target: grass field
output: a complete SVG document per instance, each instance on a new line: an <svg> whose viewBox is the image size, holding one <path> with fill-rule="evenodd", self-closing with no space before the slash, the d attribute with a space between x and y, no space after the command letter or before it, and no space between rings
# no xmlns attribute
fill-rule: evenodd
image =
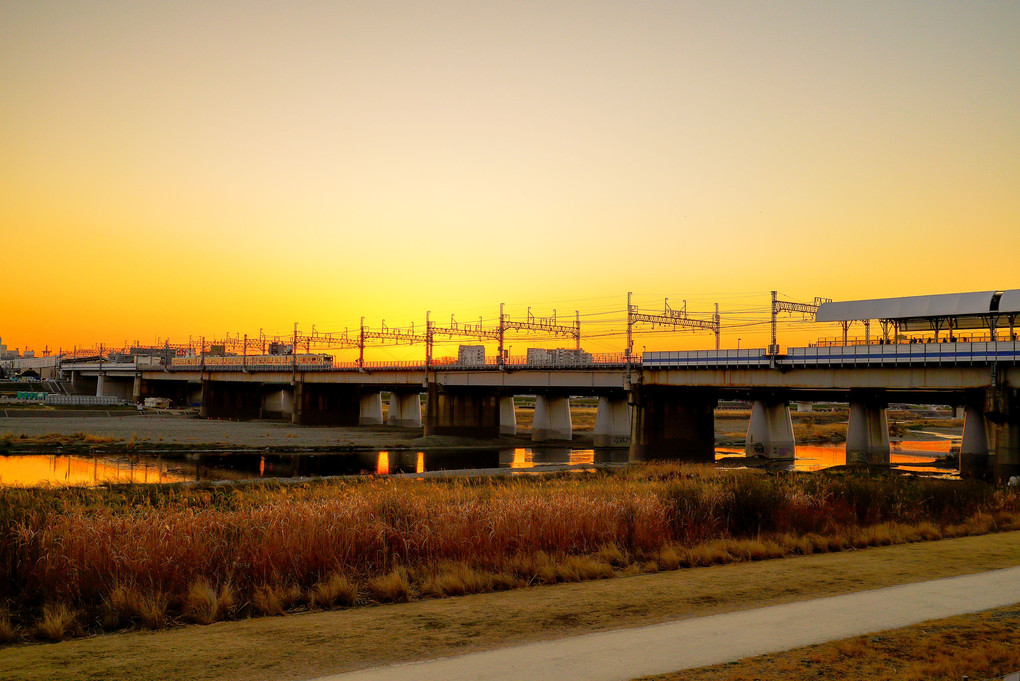
<svg viewBox="0 0 1020 681"><path fill-rule="evenodd" d="M0 497L0 640L55 639L131 627L155 629L186 622L210 622L292 611L394 602L595 579L985 533L1020 527L1020 491L976 482L921 479L887 474L797 474L663 464L584 474L459 479L370 479L222 487L136 486L52 489L6 489Z"/></svg>
<svg viewBox="0 0 1020 681"><path fill-rule="evenodd" d="M53 644L26 643L0 648L0 677L28 681L94 679L153 681L171 678L191 681L264 679L297 680L380 664L438 657L575 634L719 613L1018 565L1020 561L1020 532L1004 533L749 563L742 563L584 582L369 607L323 611L302 610L283 616L177 627L156 632L133 630ZM728 678L705 674L698 679ZM842 678L823 674L813 678Z"/></svg>

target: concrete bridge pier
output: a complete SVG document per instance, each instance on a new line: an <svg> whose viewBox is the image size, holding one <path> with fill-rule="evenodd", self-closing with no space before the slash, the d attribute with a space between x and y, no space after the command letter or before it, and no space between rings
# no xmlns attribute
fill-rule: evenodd
<svg viewBox="0 0 1020 681"><path fill-rule="evenodd" d="M594 447L624 447L629 446L631 437L631 408L626 396L618 397L600 396L597 405L594 433Z"/></svg>
<svg viewBox="0 0 1020 681"><path fill-rule="evenodd" d="M187 406L201 405L203 401L203 381L189 381L185 390L185 401Z"/></svg>
<svg viewBox="0 0 1020 681"><path fill-rule="evenodd" d="M745 441L745 456L763 456L770 459L791 460L795 459L795 441L789 404L784 401L764 400L754 400Z"/></svg>
<svg viewBox="0 0 1020 681"><path fill-rule="evenodd" d="M283 418L292 419L294 408L294 393L292 389L288 387L270 387L262 395L261 413L260 418Z"/></svg>
<svg viewBox="0 0 1020 681"><path fill-rule="evenodd" d="M998 483L1008 482L1011 477L1020 475L1020 391L1016 388L995 387L986 390L985 413L988 423L987 431L990 449L993 457L993 478Z"/></svg>
<svg viewBox="0 0 1020 681"><path fill-rule="evenodd" d="M400 427L417 428L422 427L422 415L420 399L418 393L395 392L391 392L387 417L387 425Z"/></svg>
<svg viewBox="0 0 1020 681"><path fill-rule="evenodd" d="M292 422L299 425L318 425L351 426L359 425L359 396L356 388L350 386L309 383L298 381L294 385L294 400Z"/></svg>
<svg viewBox="0 0 1020 681"><path fill-rule="evenodd" d="M572 440L572 426L569 397L559 396L536 395L534 419L532 429L532 441L540 442L550 440Z"/></svg>
<svg viewBox="0 0 1020 681"><path fill-rule="evenodd" d="M380 425L383 423L382 396L381 392L378 391L362 392L359 398L359 413L358 424L364 426Z"/></svg>
<svg viewBox="0 0 1020 681"><path fill-rule="evenodd" d="M629 461L638 461L662 459L709 463L715 461L714 422L714 409L717 403L717 396L710 390L635 386L632 393L634 405Z"/></svg>
<svg viewBox="0 0 1020 681"><path fill-rule="evenodd" d="M990 452L987 436L985 415L982 407L977 405L967 405L963 407L964 413L964 423L959 462L961 477L966 478L989 479L992 471Z"/></svg>
<svg viewBox="0 0 1020 681"><path fill-rule="evenodd" d="M436 384L430 384L427 392L425 435L453 435L477 438L491 439L499 436L500 422L499 397L495 392L478 389L466 389L446 388Z"/></svg>
<svg viewBox="0 0 1020 681"><path fill-rule="evenodd" d="M262 403L259 387L250 384L204 380L202 386L202 400L200 410L200 418L253 419L260 416Z"/></svg>
<svg viewBox="0 0 1020 681"><path fill-rule="evenodd" d="M850 409L846 445L846 463L888 464L890 460L890 444L885 400L876 396L854 395L850 396Z"/></svg>
<svg viewBox="0 0 1020 681"><path fill-rule="evenodd" d="M134 382L134 377L126 377L122 376L114 377L100 374L97 378L97 386L95 395L99 397L116 397L126 400L130 400L133 394Z"/></svg>
<svg viewBox="0 0 1020 681"><path fill-rule="evenodd" d="M499 431L500 435L516 436L517 432L517 426L514 399L513 395L504 395L499 398Z"/></svg>
<svg viewBox="0 0 1020 681"><path fill-rule="evenodd" d="M140 375L135 375L132 382L131 401L135 403L138 403L142 401L142 379Z"/></svg>

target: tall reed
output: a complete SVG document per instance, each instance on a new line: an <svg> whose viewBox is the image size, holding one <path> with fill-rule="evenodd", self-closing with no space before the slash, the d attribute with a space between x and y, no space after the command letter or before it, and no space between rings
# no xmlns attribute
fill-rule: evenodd
<svg viewBox="0 0 1020 681"><path fill-rule="evenodd" d="M996 489L981 483L921 479L889 475L815 475L716 470L710 467L657 464L608 473L437 480L374 479L228 487L128 486L87 489L6 489L0 493L0 604L9 613L7 627L30 632L45 612L54 623L57 603L91 630L129 625L157 627L176 620L205 622L246 613L278 613L299 605L325 606L368 600L386 601L606 576L617 570L647 571L871 545L1013 527L1020 517L1020 496L1015 488Z"/></svg>

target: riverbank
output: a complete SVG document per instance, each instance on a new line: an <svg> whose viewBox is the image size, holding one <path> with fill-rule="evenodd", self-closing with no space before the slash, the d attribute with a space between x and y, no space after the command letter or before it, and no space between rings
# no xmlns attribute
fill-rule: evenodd
<svg viewBox="0 0 1020 681"><path fill-rule="evenodd" d="M283 420L222 421L196 418L190 415L152 412L102 415L61 411L61 418L41 418L37 416L0 417L0 452L52 450L95 452L112 451L159 452L169 449L193 449L274 452L280 453L340 451L371 449L386 450L479 447L507 448L531 446L530 427L533 410L518 407L518 435L487 439L479 439L449 436L423 436L421 428L399 428L387 426L336 427L332 426L299 426ZM793 412L794 433L798 444L827 444L845 442L846 414L837 412ZM901 413L891 427L893 439L932 440L959 438L962 433L962 422L954 419L936 420ZM717 410L715 421L716 446L743 447L749 411ZM550 442L580 448L592 447L595 407L580 406L573 409L574 437L570 442Z"/></svg>
<svg viewBox="0 0 1020 681"><path fill-rule="evenodd" d="M450 436L423 437L421 428L400 428L385 426L334 427L330 426L299 426L283 420L225 421L193 418L179 415L149 414L131 416L45 418L25 417L0 419L0 450L17 451L36 451L60 448L65 451L80 450L95 452L132 450L138 452L160 452L169 448L182 449L289 452L342 451L358 449L417 449L435 447L480 446L513 447L529 441L523 436L481 440ZM591 434L578 433L574 441L581 445L591 442Z"/></svg>
<svg viewBox="0 0 1020 681"><path fill-rule="evenodd" d="M193 681L267 679L294 681L381 664L435 658L560 637L727 612L1020 565L1020 532L1005 533L750 563L743 563L603 580L354 609L296 613L282 617L188 626L159 632L132 631L52 644L20 644L0 649L0 678L59 681L86 678ZM696 678L729 678L729 669L717 676L705 675Z"/></svg>
<svg viewBox="0 0 1020 681"><path fill-rule="evenodd" d="M986 533L1020 528L1020 491L971 481L926 479L865 470L814 474L721 469L672 463L537 476L414 479L380 476L239 486L152 484L6 490L0 499L0 600L13 637L58 639L132 626L160 628L190 621L203 622L280 614L293 609L372 604L612 577Z"/></svg>

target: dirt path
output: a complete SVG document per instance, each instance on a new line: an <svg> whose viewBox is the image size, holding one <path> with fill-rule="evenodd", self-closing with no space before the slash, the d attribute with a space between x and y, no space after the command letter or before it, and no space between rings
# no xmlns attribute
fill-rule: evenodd
<svg viewBox="0 0 1020 681"><path fill-rule="evenodd" d="M793 648L1014 604L1020 602L1020 566L972 575L955 577L636 628L585 635L424 662L382 667L324 678L320 681L478 681L517 678L533 681L625 681L638 677L706 666Z"/></svg>

